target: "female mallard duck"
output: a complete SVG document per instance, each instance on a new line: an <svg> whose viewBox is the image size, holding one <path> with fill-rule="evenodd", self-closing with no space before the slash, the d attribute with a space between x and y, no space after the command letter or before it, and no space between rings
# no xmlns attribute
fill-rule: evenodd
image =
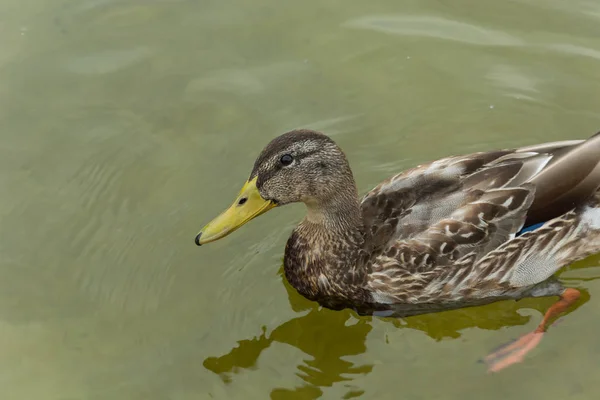
<svg viewBox="0 0 600 400"><path fill-rule="evenodd" d="M600 133L587 140L564 141L508 150L500 150L446 158L416 167L386 180L360 199L350 166L342 150L328 136L309 130L296 130L284 134L271 141L258 157L249 178L231 207L203 228L196 238L198 246L222 238L252 219L274 207L301 201L307 206L307 215L291 234L285 249L284 267L286 278L303 296L331 309L353 308L359 313L400 317L526 297L559 296L559 300L549 309L537 330L487 357L490 369L494 371L521 360L524 354L535 347L552 319L579 299L578 290L563 287L550 277L561 267L600 251Z"/></svg>

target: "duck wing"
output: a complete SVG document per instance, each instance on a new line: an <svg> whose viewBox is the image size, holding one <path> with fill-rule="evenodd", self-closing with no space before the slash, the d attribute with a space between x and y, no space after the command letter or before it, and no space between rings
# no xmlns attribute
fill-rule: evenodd
<svg viewBox="0 0 600 400"><path fill-rule="evenodd" d="M361 202L361 209L368 240L373 249L383 249L397 241L415 237L462 208L467 207L462 213L467 218L472 217L466 210L479 213L474 203L487 207L479 199L487 192L502 188L508 202L511 190L521 193L522 187L534 192L533 200L525 209L525 226L545 222L566 212L590 197L600 185L600 132L587 140L562 141L514 149L483 152L460 156L449 157L413 168L384 181L364 196ZM484 198L497 197L500 192Z"/></svg>
<svg viewBox="0 0 600 400"><path fill-rule="evenodd" d="M362 202L365 224L368 229L367 243L373 255L370 286L377 293L391 295L397 301L406 301L407 295L423 296L426 286L433 295L443 282L462 282L459 286L472 289L482 277L472 269L479 265L479 272L490 278L484 280L495 284L506 283L498 269L506 271L531 259L532 253L523 259L514 258L516 243L527 247L518 236L523 227L559 218L555 223L574 234L579 223L576 213L570 216L569 211L586 205L594 196L600 185L600 133L587 140L549 143L531 147L451 157L418 167L398 175L383 183L366 195ZM544 228L523 236L531 242L529 248L542 242L555 246L550 239L544 240L541 235L545 232L544 238L557 237ZM538 274L533 273L527 282L540 281L548 277L548 269L540 266ZM561 266L549 268L554 272ZM588 253L582 249L578 254Z"/></svg>

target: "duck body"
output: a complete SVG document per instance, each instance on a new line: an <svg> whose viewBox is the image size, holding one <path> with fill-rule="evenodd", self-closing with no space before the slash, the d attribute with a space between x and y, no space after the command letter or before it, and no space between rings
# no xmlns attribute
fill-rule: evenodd
<svg viewBox="0 0 600 400"><path fill-rule="evenodd" d="M198 245L219 239L270 208L300 201L307 206L307 214L291 234L285 248L284 269L287 280L303 296L331 309L353 308L360 314L399 317L485 304L501 300L529 297L559 296L559 301L549 309L538 329L516 346L492 354L491 369L496 370L518 361L539 342L539 335L547 329L550 320L576 302L580 296L578 290L564 287L552 276L562 267L600 251L600 133L588 139L546 143L534 146L453 156L420 165L387 179L361 198L358 194L352 172L343 151L326 135L308 130L296 130L281 135L271 141L260 154L246 184L230 208L206 226L195 239Z"/></svg>
<svg viewBox="0 0 600 400"><path fill-rule="evenodd" d="M285 277L302 295L332 309L351 308L360 313L401 317L489 303L500 300L561 295L564 289L559 282L550 278L561 267L600 251L600 134L586 141L565 141L517 149L484 152L441 159L403 172L381 183L359 201L360 221L338 230L313 224L305 219L294 231L287 242L284 260ZM586 168L572 168L582 163Z"/></svg>

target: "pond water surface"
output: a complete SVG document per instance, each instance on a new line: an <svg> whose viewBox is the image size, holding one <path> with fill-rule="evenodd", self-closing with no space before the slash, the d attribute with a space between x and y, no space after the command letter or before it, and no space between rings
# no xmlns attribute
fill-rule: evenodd
<svg viewBox="0 0 600 400"><path fill-rule="evenodd" d="M592 257L558 274L563 282L584 291L579 307L554 328L525 362L496 374L487 374L479 360L495 347L534 328L553 299L533 299L395 320L325 310L302 298L286 283L281 271L284 242L305 211L300 204L275 210L220 241L198 249L193 240L201 226L229 204L248 175L257 154L272 137L297 126L319 129L332 136L348 154L361 193L402 169L446 155L565 139L586 138L600 129L600 2L591 0L436 1L430 0L317 1L241 0L3 0L0 11L0 399L85 400L292 399L572 399L597 399L600 370L600 256Z"/></svg>

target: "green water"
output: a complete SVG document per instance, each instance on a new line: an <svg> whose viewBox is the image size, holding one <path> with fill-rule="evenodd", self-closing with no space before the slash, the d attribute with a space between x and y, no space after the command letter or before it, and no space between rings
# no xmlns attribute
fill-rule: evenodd
<svg viewBox="0 0 600 400"><path fill-rule="evenodd" d="M424 161L447 155L555 140L585 138L600 129L600 3L593 0L452 1L416 0L341 1L221 0L3 0L0 6L0 396L1 400L317 399L472 399L597 399L600 349L600 256L592 257L560 273L561 280L585 293L579 307L554 328L524 363L490 376L478 360L497 346L534 328L553 299L524 300L398 320L358 317L352 313L322 310L290 289L280 271L286 238L304 211L300 204L271 211L223 240L197 249L193 239L200 227L230 203L248 175L259 150L274 136L295 127L311 127L328 133L346 150L362 192L394 173Z"/></svg>

